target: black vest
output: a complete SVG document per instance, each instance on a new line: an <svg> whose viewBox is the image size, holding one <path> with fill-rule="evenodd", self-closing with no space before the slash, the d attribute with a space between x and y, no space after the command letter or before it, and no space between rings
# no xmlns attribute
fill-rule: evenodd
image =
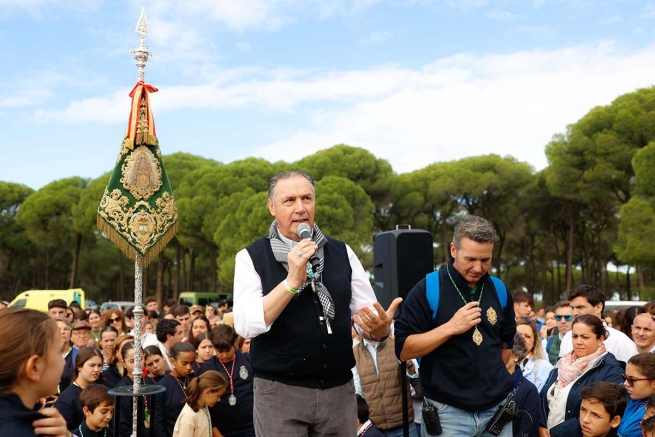
<svg viewBox="0 0 655 437"><path fill-rule="evenodd" d="M352 379L351 369L355 364L352 348L350 303L352 298L351 283L352 272L345 244L329 237L324 247L325 261L322 281L330 293L335 305L335 318L331 325L332 334L328 334L327 327L323 319L323 310L317 295L310 288L306 288L292 299L272 325L269 331L252 339L250 356L255 376L284 383L290 385L324 389L344 385ZM287 271L275 258L268 239L264 238L255 242L246 248L261 279L264 296L287 278Z"/></svg>

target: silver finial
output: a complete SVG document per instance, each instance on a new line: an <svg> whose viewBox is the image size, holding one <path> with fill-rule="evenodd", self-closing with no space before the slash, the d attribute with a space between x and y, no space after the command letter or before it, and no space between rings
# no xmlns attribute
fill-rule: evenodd
<svg viewBox="0 0 655 437"><path fill-rule="evenodd" d="M137 74L137 82L144 82L144 70L146 63L152 55L152 53L147 45L144 44L144 39L149 36L149 32L146 17L145 8L143 8L136 27L135 31L140 37L140 43L137 47L136 45L131 49L131 53L137 61L137 65L138 69Z"/></svg>

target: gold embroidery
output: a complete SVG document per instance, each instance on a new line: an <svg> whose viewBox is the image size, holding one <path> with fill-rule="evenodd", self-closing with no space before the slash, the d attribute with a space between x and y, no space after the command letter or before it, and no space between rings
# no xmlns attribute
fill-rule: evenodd
<svg viewBox="0 0 655 437"><path fill-rule="evenodd" d="M131 193L134 198L138 200L150 198L162 185L161 177L162 171L154 154L146 146L139 146L134 151L125 161L121 169L122 173L122 177L120 181L124 188Z"/></svg>
<svg viewBox="0 0 655 437"><path fill-rule="evenodd" d="M487 318L491 325L495 325L495 324L497 321L497 314L493 308L491 307L490 306L486 313Z"/></svg>

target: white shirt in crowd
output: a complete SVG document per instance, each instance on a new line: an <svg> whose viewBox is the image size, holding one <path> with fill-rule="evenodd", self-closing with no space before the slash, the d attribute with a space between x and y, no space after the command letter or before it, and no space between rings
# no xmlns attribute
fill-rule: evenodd
<svg viewBox="0 0 655 437"><path fill-rule="evenodd" d="M631 357L639 353L638 352L635 343L627 336L622 332L604 324L609 334L608 338L604 342L607 351L612 353L617 360L627 363ZM559 355L561 357L569 353L573 350L572 339L572 330L567 332L562 340Z"/></svg>
<svg viewBox="0 0 655 437"><path fill-rule="evenodd" d="M266 326L264 316L263 300L264 298L260 276L256 272L251 258L247 250L243 249L236 255L234 283L234 304L233 308L234 318L234 328L240 335L246 338L253 338L270 330L270 326ZM375 294L370 284L368 275L356 255L348 245L346 245L348 257L352 272L351 279L352 298L350 304L351 316L355 314L357 309L366 306L373 309L373 303L377 301ZM294 246L297 242L280 235L281 240L290 247ZM312 292L311 289L306 289L301 292ZM329 275L329 271L324 273Z"/></svg>

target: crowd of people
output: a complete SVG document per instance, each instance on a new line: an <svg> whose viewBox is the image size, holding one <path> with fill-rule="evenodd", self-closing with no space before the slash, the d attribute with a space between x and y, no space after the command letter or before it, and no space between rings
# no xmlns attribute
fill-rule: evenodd
<svg viewBox="0 0 655 437"><path fill-rule="evenodd" d="M315 195L313 179L305 173L294 171L277 174L269 183L268 209L274 218L267 235L240 251L235 258L234 309L222 301L218 308L179 305L173 300L165 301L161 312L154 297L146 297L142 332L134 332L134 311L111 308L103 314L59 300L50 301L47 314L23 308L0 308L0 427L4 435L80 436L133 435L133 403L117 400L109 389L134 385L135 374L142 386L157 385L167 388L161 393L139 396L139 435L166 437L332 436L401 437L453 436L550 437L655 437L655 303L611 313L605 311L605 294L594 286L580 285L565 293L567 299L534 311L533 296L525 291L510 292L501 280L489 274L496 235L491 223L480 217L468 216L455 226L448 265L422 278L407 294L399 313L400 298L384 310L376 300L368 275L350 246L324 235L314 221ZM142 344L142 369L135 369L135 338Z"/></svg>

